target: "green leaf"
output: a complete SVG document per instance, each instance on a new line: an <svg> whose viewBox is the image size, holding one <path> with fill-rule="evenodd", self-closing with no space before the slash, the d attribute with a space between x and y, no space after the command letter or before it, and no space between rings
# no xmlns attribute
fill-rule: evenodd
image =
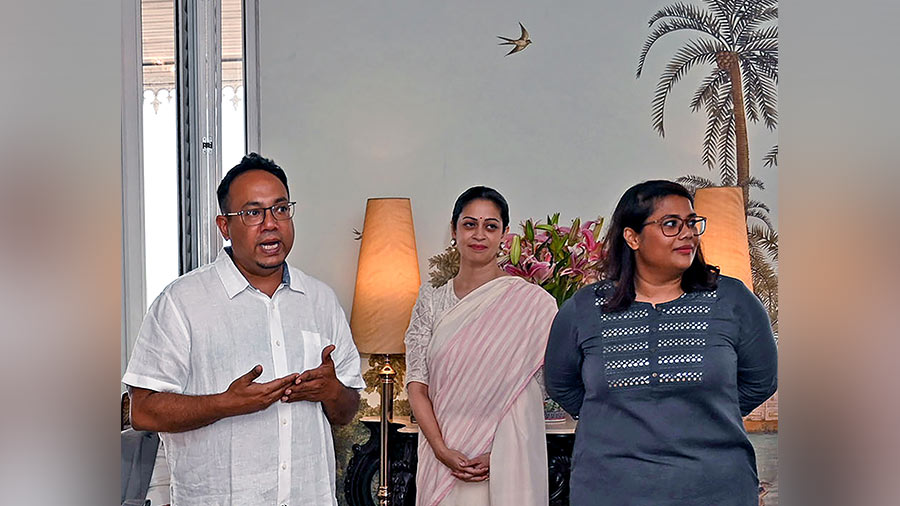
<svg viewBox="0 0 900 506"><path fill-rule="evenodd" d="M558 300L565 295L565 291L566 285L562 283L557 285L554 289L554 297Z"/></svg>
<svg viewBox="0 0 900 506"><path fill-rule="evenodd" d="M560 257L557 261L555 266L554 273L557 274L563 269L569 266L571 262L571 254L568 250L564 250Z"/></svg>
<svg viewBox="0 0 900 506"><path fill-rule="evenodd" d="M551 228L550 233L552 239L551 240L549 246L550 251L553 255L554 260L557 260L559 258L560 252L565 243L555 228Z"/></svg>
<svg viewBox="0 0 900 506"><path fill-rule="evenodd" d="M539 224L535 226L536 229L543 230L549 232L555 232L555 228L551 225L545 224Z"/></svg>
<svg viewBox="0 0 900 506"><path fill-rule="evenodd" d="M552 225L557 225L559 219L560 213L558 212L554 214L550 220L549 220Z"/></svg>

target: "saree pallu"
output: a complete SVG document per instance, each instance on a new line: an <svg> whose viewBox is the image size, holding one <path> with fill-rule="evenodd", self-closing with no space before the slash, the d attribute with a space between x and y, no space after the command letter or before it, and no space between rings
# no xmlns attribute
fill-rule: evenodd
<svg viewBox="0 0 900 506"><path fill-rule="evenodd" d="M508 490L489 490L500 506L515 497L517 506L534 494L534 504L547 504L547 485L546 454L541 395L533 376L541 366L551 323L557 311L555 300L541 288L517 277L501 277L486 283L470 293L435 322L427 357L429 368L429 396L446 445L472 458L492 451L489 484L471 484L455 479L448 468L438 461L424 437L419 437L416 504L422 506L439 506L457 484L469 488L504 487ZM496 436L498 449L504 456L492 453ZM524 493L534 484L536 494Z"/></svg>

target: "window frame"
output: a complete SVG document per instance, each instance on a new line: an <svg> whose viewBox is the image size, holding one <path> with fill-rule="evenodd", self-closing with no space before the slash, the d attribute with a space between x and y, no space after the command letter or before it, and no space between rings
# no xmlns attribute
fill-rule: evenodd
<svg viewBox="0 0 900 506"><path fill-rule="evenodd" d="M215 223L218 208L215 193L222 171L221 141L222 137L221 32L221 0L175 0L176 71L179 219L179 273L183 274L213 261L223 243ZM146 310L145 221L143 167L143 96L141 0L125 0L122 10L122 176L123 239L121 371L125 369ZM258 151L260 142L259 127L258 0L242 0L243 55L245 126L245 151Z"/></svg>

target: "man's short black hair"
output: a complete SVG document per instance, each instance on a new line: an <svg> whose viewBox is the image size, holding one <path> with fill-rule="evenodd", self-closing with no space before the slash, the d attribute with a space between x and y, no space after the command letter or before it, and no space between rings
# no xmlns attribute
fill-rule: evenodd
<svg viewBox="0 0 900 506"><path fill-rule="evenodd" d="M240 162L229 170L220 183L217 189L217 199L221 214L222 213L232 212L229 208L228 198L231 185L234 179L246 172L254 170L261 170L269 173L275 176L284 184L289 196L289 192L286 174L280 166L270 159L261 156L257 153L253 152L244 156Z"/></svg>

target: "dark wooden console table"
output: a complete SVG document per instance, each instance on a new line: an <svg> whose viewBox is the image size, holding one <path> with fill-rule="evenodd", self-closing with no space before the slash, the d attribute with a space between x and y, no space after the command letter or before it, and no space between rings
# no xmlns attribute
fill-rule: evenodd
<svg viewBox="0 0 900 506"><path fill-rule="evenodd" d="M415 474L417 462L417 447L418 429L415 424L411 424L408 417L395 417L390 423L389 449L391 476L391 506L415 506ZM350 506L376 506L375 498L378 482L380 428L379 417L365 417L360 420L370 430L370 437L363 445L353 445L353 455L348 465L344 486L345 498ZM564 422L546 423L550 502L550 506L568 506L568 486L574 440L575 422L567 418Z"/></svg>

